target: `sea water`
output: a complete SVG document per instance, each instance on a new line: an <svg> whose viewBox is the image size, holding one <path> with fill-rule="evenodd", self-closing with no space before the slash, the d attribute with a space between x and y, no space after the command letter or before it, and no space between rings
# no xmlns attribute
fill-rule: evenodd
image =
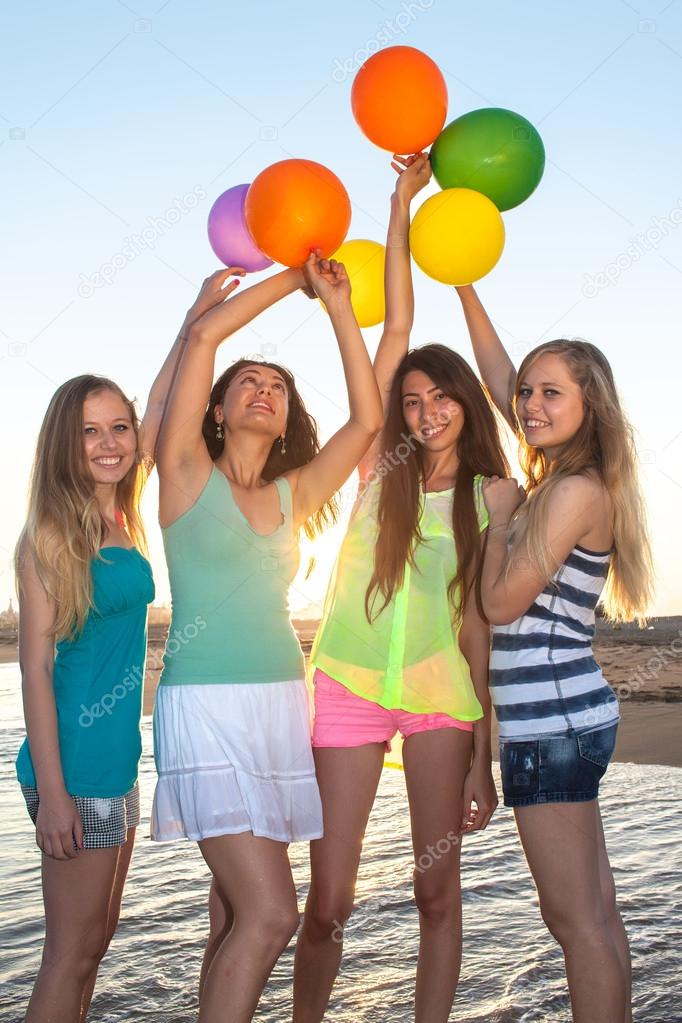
<svg viewBox="0 0 682 1023"><path fill-rule="evenodd" d="M210 878L195 843L154 844L147 837L155 776L151 747L151 721L144 719L141 782L142 816L118 932L102 965L89 1018L94 1023L186 1023L196 1018L196 989L207 926L206 901ZM451 1020L481 1023L569 1023L570 1013L561 954L541 921L536 897L519 845L511 812L500 807L486 831L464 840L462 863L465 943L461 981ZM682 987L679 957L682 911L682 843L679 809L682 792L682 769L613 763L602 786L601 800L605 830L622 912L632 947L634 978L634 1017L637 1023L675 1023L682 1020ZM412 862L404 778L399 770L385 770L365 840L354 912L346 928L342 969L326 1017L335 1023L406 1023L413 1018L412 1004L419 926L412 896ZM0 801L3 817L0 857L0 1023L21 1021L39 962L43 929L39 861L34 832L14 776L14 760L23 735L18 665L0 665ZM256 1019L276 1023L291 1020L293 943L279 960L260 1003ZM308 848L303 842L290 849L301 910L304 904L308 880Z"/></svg>

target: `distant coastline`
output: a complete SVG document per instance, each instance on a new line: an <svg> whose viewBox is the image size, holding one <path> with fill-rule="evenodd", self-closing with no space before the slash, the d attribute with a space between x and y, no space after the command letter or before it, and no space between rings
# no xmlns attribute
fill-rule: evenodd
<svg viewBox="0 0 682 1023"><path fill-rule="evenodd" d="M651 618L644 630L633 624L616 627L599 620L594 646L596 656L606 677L620 696L622 717L616 755L618 761L682 767L682 616ZM154 607L150 611L148 657L145 681L144 714L151 714L169 622L169 609ZM16 663L18 659L16 626L0 628L0 663ZM309 654L318 622L308 618L292 620L305 654Z"/></svg>

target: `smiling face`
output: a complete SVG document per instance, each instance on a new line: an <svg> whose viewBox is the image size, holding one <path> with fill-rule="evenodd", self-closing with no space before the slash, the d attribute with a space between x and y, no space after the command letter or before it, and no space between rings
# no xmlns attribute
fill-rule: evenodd
<svg viewBox="0 0 682 1023"><path fill-rule="evenodd" d="M518 382L516 409L518 418L528 444L533 447L542 448L548 458L552 459L564 444L573 438L582 424L585 409L581 387L573 378L563 357L554 353L547 353L539 356L528 368Z"/></svg>
<svg viewBox="0 0 682 1023"><path fill-rule="evenodd" d="M83 444L86 467L96 484L117 484L124 478L134 464L137 450L137 438L128 406L119 395L106 388L87 395L83 403Z"/></svg>
<svg viewBox="0 0 682 1023"><path fill-rule="evenodd" d="M449 396L422 370L411 370L404 378L402 384L402 410L405 423L411 433L425 449L434 453L444 451L456 444L465 422L463 406Z"/></svg>
<svg viewBox="0 0 682 1023"><path fill-rule="evenodd" d="M252 364L241 369L230 383L225 393L222 405L216 407L214 414L217 423L224 423L227 431L241 428L261 432L274 439L285 434L289 408L289 398L287 385L283 376L275 369L257 364Z"/></svg>

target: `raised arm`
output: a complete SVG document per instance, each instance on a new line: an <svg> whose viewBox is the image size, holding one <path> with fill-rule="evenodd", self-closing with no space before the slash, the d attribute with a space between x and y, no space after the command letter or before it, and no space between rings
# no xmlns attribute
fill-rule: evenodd
<svg viewBox="0 0 682 1023"><path fill-rule="evenodd" d="M170 389L173 384L179 360L185 347L191 326L210 309L224 301L237 286L240 281L234 280L224 289L203 286L196 300L188 311L179 333L151 387L139 432L139 448L142 459L150 473L156 460L156 444ZM231 267L226 270L220 271L208 280L221 280L221 285L228 276L245 274L241 267Z"/></svg>
<svg viewBox="0 0 682 1023"><path fill-rule="evenodd" d="M40 801L36 825L36 843L46 855L62 861L78 855L74 843L82 849L82 824L76 804L66 790L59 747L57 715L53 681L54 645L52 633L55 617L55 607L39 578L28 542L24 538L20 549L18 577L20 600L19 656L22 681L22 693L28 741Z"/></svg>
<svg viewBox="0 0 682 1023"><path fill-rule="evenodd" d="M427 156L421 153L405 158L395 155L392 165L399 175L391 201L390 215L387 235L384 283L386 310L383 333L374 359L374 368L385 414L392 383L396 370L407 351L414 318L414 301L409 244L410 202L431 178L431 167ZM376 440L360 463L360 475L364 480L380 455L380 438Z"/></svg>
<svg viewBox="0 0 682 1023"><path fill-rule="evenodd" d="M278 300L300 288L303 283L302 271L295 269L285 270L255 285L233 298L225 300L238 285L238 280L223 287L232 270L228 269L216 272L204 282L199 298L208 309L189 326L177 372L167 405L157 444L157 454L160 474L178 479L177 475L210 466L210 460L202 435L202 424L212 385L216 352L220 343Z"/></svg>
<svg viewBox="0 0 682 1023"><path fill-rule="evenodd" d="M516 370L473 286L467 285L456 289L462 304L477 364L483 380L495 404L515 432L517 428L512 403L516 382Z"/></svg>
<svg viewBox="0 0 682 1023"><path fill-rule="evenodd" d="M327 502L351 474L381 428L383 421L381 401L374 372L350 302L350 284L343 265L334 261L318 260L311 256L305 268L306 281L326 306L339 347L347 389L350 415L348 421L328 442L310 463L288 474L294 497L294 519L298 527Z"/></svg>

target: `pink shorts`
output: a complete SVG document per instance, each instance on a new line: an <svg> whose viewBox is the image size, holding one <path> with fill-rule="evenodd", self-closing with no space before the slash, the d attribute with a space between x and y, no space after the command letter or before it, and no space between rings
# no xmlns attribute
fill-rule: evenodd
<svg viewBox="0 0 682 1023"><path fill-rule="evenodd" d="M318 669L314 676L315 698L315 712L312 743L313 747L355 747L371 743L384 742L387 750L391 748L391 740L399 730L404 738L416 733L444 728L456 728L473 733L473 723L459 720L443 713L421 714L398 709L390 710L357 695Z"/></svg>

